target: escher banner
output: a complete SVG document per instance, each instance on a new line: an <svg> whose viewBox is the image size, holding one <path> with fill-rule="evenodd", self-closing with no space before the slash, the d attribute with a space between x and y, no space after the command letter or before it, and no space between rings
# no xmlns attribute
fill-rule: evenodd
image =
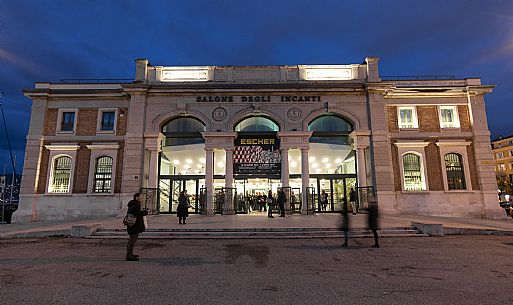
<svg viewBox="0 0 513 305"><path fill-rule="evenodd" d="M235 147L233 155L233 162L234 174L255 175L281 175L281 159L279 139L277 139L275 135L244 135L240 134L235 141Z"/></svg>

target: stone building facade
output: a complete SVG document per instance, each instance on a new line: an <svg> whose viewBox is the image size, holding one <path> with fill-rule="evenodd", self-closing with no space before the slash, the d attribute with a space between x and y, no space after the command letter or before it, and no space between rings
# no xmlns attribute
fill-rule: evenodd
<svg viewBox="0 0 513 305"><path fill-rule="evenodd" d="M260 195L284 189L288 198L286 205L287 213L307 214L339 211L352 188L359 192L362 211L366 208L361 194L374 194L382 213L393 214L436 215L481 218L504 218L504 213L497 204L496 183L483 95L492 92L493 86L481 84L480 79L381 79L378 70L378 58L368 57L362 64L335 65L259 66L214 66L180 67L153 66L145 59L136 60L136 74L134 82L114 83L36 83L35 88L24 92L32 101L32 112L27 141L19 210L13 216L14 221L43 221L122 214L127 201L139 190L155 190L156 212L171 213L176 212L176 198L181 191L188 190L192 213L213 214L253 213Z"/></svg>
<svg viewBox="0 0 513 305"><path fill-rule="evenodd" d="M501 137L496 139L492 141L492 150L495 163L495 171L498 179L501 180L504 185L502 191L510 191L511 187L511 183L513 180L513 135L508 137ZM510 185L509 189L507 189L506 184Z"/></svg>

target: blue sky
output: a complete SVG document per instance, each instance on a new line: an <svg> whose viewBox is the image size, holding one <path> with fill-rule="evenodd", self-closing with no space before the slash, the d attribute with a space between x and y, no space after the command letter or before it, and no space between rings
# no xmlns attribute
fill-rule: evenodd
<svg viewBox="0 0 513 305"><path fill-rule="evenodd" d="M73 0L0 0L0 91L4 92L3 103L12 146L17 157L19 171L23 161L25 137L28 130L31 102L21 94L21 90L33 87L36 81L57 82L65 78L134 78L134 58L148 58L154 65L270 65L303 64L340 64L361 63L366 56L380 56L380 75L454 75L458 78L481 77L483 83L498 85L493 93L486 96L487 111L492 137L513 134L513 124L507 110L513 97L513 0L406 0L312 1L290 0L229 1ZM6 161L10 172L10 161L3 126L0 130L0 173Z"/></svg>

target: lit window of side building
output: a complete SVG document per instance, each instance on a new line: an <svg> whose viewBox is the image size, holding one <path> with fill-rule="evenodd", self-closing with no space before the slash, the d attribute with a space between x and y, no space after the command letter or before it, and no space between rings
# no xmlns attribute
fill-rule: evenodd
<svg viewBox="0 0 513 305"><path fill-rule="evenodd" d="M495 163L495 171L497 179L499 189L503 192L512 193L513 191L513 136L506 137L500 137L492 141L492 150Z"/></svg>
<svg viewBox="0 0 513 305"><path fill-rule="evenodd" d="M19 208L12 221L46 221L122 214L133 193L143 190L147 206L155 213L175 213L180 191L187 190L191 204L189 213L212 214L264 213L264 195L283 189L288 199L285 208L288 214L301 215L340 212L352 189L358 192L360 209L365 210L369 200L376 200L382 213L397 215L438 215L483 218L505 218L504 211L497 205L497 190L483 96L492 91L493 86L482 85L479 79L410 79L379 77L378 58L368 57L363 64L333 65L259 66L204 66L182 67L153 66L145 59L136 60L136 80L117 83L36 83L36 88L24 91L33 103L26 153Z"/></svg>

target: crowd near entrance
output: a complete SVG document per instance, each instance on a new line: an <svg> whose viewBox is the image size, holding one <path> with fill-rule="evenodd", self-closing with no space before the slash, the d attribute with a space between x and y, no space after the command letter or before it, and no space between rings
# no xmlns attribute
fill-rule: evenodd
<svg viewBox="0 0 513 305"><path fill-rule="evenodd" d="M228 161L225 149L214 149L212 165L213 179L213 213L226 213L226 205L234 206L229 210L239 214L267 215L269 208L278 209L278 205L268 201L269 192L276 201L279 191L283 188L288 202L287 207L292 214L305 213L329 213L342 211L344 201L349 201L351 189L357 189L356 156L349 133L354 129L347 120L335 115L324 115L313 120L307 127L311 134L308 152L309 179L307 188L303 188L302 167L305 163L300 149L288 149L286 161L289 165L288 176L288 186L282 186L282 154L280 150L279 125L268 117L260 116L250 116L239 122L234 129L237 135L234 141L232 156L232 170L233 184L228 187L225 181ZM205 141L202 135L206 128L202 122L192 117L179 117L171 120L162 127L162 133L165 137L159 159L159 184L158 209L159 213L176 213L180 192L186 190L189 198L189 213L205 214L207 207L207 187L205 178L206 168Z"/></svg>

